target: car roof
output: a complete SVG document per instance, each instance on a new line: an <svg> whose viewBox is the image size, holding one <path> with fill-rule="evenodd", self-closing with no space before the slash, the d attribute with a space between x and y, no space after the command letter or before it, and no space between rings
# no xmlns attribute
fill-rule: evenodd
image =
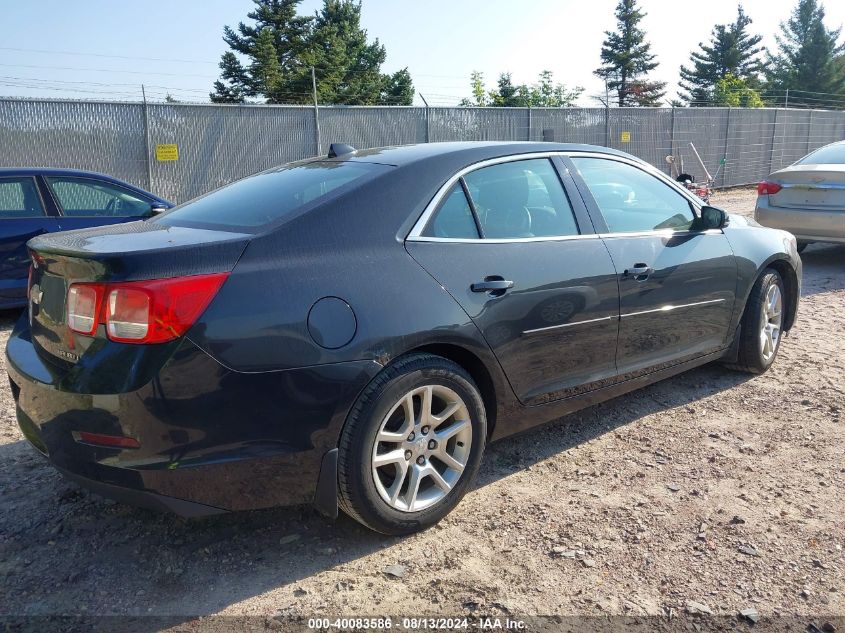
<svg viewBox="0 0 845 633"><path fill-rule="evenodd" d="M341 162L345 161L379 163L399 167L403 167L434 158L459 155L470 162L518 154L540 152L596 152L625 157L640 161L636 157L617 150L605 147L583 144L543 142L501 141L470 141L466 142L437 142L356 150L350 153L330 158L320 158L321 161Z"/></svg>
<svg viewBox="0 0 845 633"><path fill-rule="evenodd" d="M57 175L87 177L95 177L114 182L123 183L123 181L108 175L91 171L67 168L28 167L0 167L0 175L8 176L11 175L23 175L30 176L39 174L57 176Z"/></svg>
<svg viewBox="0 0 845 633"><path fill-rule="evenodd" d="M167 200L142 188L114 177L93 171L65 168L31 167L0 167L0 177L25 176L34 176L38 175L58 177L62 176L71 177L94 178L120 185L148 196L165 203L170 204Z"/></svg>

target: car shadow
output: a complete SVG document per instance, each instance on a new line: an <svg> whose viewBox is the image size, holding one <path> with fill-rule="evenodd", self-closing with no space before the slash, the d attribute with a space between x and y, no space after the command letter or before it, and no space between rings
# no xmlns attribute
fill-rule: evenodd
<svg viewBox="0 0 845 633"><path fill-rule="evenodd" d="M802 288L802 295L805 296L845 289L845 245L816 243L808 245L801 255L804 271L804 280Z"/></svg>
<svg viewBox="0 0 845 633"><path fill-rule="evenodd" d="M286 587L296 597L298 581L403 543L403 538L387 537L371 532L343 515L336 522L327 521L307 506L237 513L190 520L110 502L63 479L48 463L22 440L0 446L0 575L5 574L5 601L0 612L12 615L67 615L117 613L138 618L132 630L153 631L217 612L243 600ZM479 489L655 412L691 405L701 398L727 390L750 377L710 365L586 409L539 428L489 446L476 484ZM437 529L409 538L437 543ZM166 616L164 620L146 617L154 614ZM502 508L490 508L491 515L500 513Z"/></svg>

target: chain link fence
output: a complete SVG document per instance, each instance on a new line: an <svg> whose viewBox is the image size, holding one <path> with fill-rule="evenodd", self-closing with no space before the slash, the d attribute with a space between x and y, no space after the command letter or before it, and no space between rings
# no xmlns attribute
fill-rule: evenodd
<svg viewBox="0 0 845 633"><path fill-rule="evenodd" d="M845 112L801 109L683 108L567 108L563 109L321 106L241 106L0 99L0 166L35 166L77 168L108 173L179 203L245 176L283 163L325 153L330 142L346 142L358 148L457 140L551 141L596 144L624 150L669 173L666 156L673 155L683 162L683 170L701 181L705 178L692 152L692 143L718 187L753 183L820 146L845 138ZM170 146L170 152L161 151L163 145Z"/></svg>

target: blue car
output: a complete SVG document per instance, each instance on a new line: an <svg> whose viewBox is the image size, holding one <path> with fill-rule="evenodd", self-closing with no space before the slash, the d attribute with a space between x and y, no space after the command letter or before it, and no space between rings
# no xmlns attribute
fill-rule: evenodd
<svg viewBox="0 0 845 633"><path fill-rule="evenodd" d="M0 168L0 309L25 307L28 271L30 262L26 246L28 239L42 234L131 221L151 216L171 208L173 204L137 187L108 176L92 172L66 169L32 168Z"/></svg>

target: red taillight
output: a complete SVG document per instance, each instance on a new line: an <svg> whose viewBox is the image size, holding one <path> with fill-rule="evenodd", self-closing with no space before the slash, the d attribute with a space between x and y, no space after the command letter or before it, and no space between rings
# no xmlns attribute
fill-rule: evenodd
<svg viewBox="0 0 845 633"><path fill-rule="evenodd" d="M68 292L67 313L68 326L75 332L88 335L93 334L100 323L105 324L107 336L113 341L131 343L163 343L182 336L193 324L205 309L228 277L228 272L205 275L154 280L102 284L80 283L71 285Z"/></svg>
<svg viewBox="0 0 845 633"><path fill-rule="evenodd" d="M81 431L72 433L77 442L102 446L121 448L140 448L140 443L136 439L124 436L117 436Z"/></svg>
<svg viewBox="0 0 845 633"><path fill-rule="evenodd" d="M763 181L758 184L757 191L759 195L771 195L776 194L783 188L780 184L772 182L767 181Z"/></svg>

